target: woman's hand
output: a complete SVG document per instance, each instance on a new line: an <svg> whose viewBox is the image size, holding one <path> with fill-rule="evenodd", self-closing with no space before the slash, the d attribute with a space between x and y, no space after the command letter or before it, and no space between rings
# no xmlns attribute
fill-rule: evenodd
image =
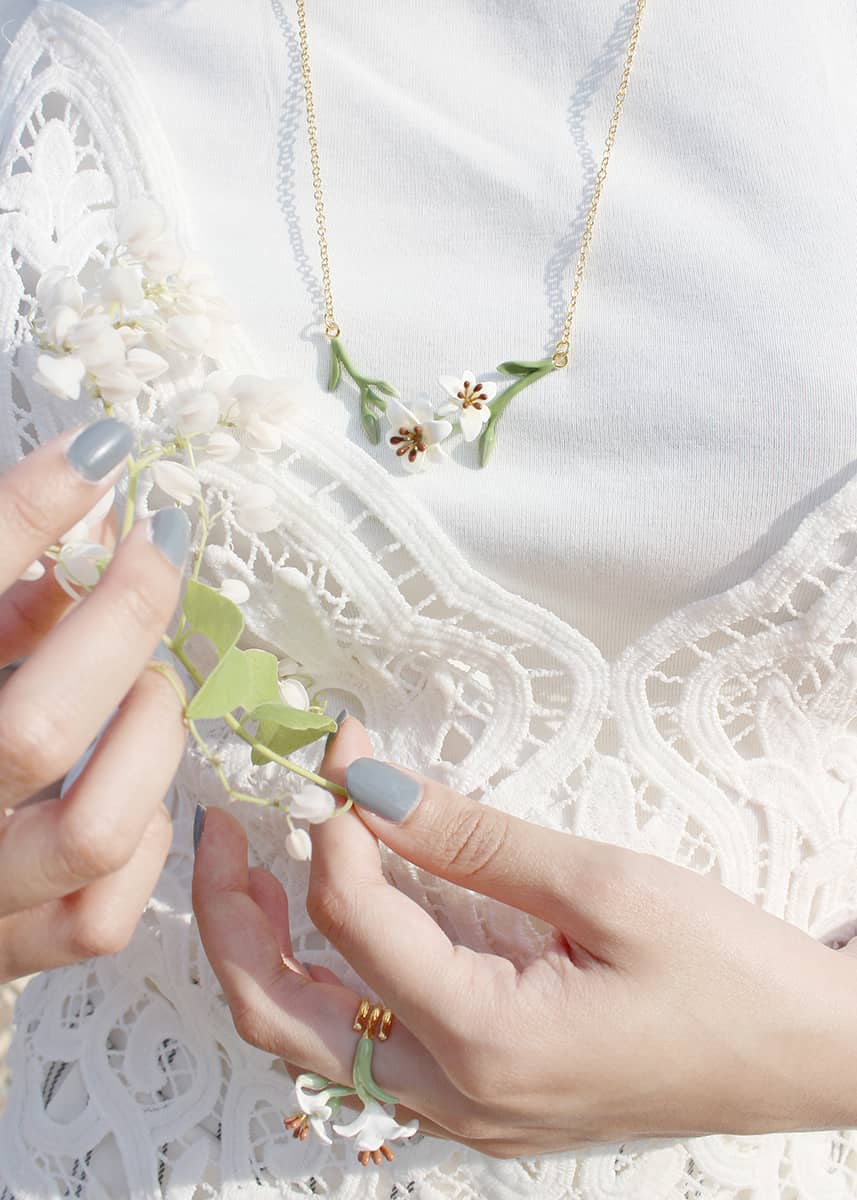
<svg viewBox="0 0 857 1200"><path fill-rule="evenodd" d="M132 529L92 594L75 606L48 571L38 581L19 581L25 569L89 512L122 472L132 443L130 429L115 420L102 420L84 430L57 438L30 454L0 481L0 666L25 658L0 690L0 981L121 948L129 938L162 867L171 839L171 825L163 801L185 744L180 702L169 682L145 668L176 606L189 530L187 517L171 509ZM60 796L59 780L74 766L109 720L85 768Z"/></svg>
<svg viewBox="0 0 857 1200"><path fill-rule="evenodd" d="M346 785L361 809L314 827L309 910L316 925L405 1026L374 1052L377 1082L402 1100L399 1121L417 1112L428 1131L453 1137L494 1156L519 1156L640 1137L849 1127L857 1116L856 1058L857 964L704 877L656 858L541 828L471 802L444 786L372 759L366 730L349 716L327 750L320 773ZM236 820L213 808L206 813L194 875L194 902L206 952L224 988L239 1034L300 1068L348 1082L356 1039L350 1025L359 996L318 968L307 974L292 959L285 895L270 873L247 869L246 842ZM420 867L539 917L557 931L549 947L518 970L508 959L455 946L424 911L383 879L376 837Z"/></svg>

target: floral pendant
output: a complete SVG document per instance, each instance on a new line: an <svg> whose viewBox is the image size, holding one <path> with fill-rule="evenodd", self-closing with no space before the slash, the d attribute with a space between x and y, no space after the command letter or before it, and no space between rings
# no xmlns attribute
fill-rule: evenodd
<svg viewBox="0 0 857 1200"><path fill-rule="evenodd" d="M340 337L330 339L331 357L328 391L338 388L344 370L359 389L362 427L374 445L382 441L381 416L389 423L385 441L403 468L411 473L421 471L429 464L447 457L440 444L451 435L456 425L466 442L478 441L480 467L486 465L496 445L497 423L514 396L558 368L552 358L535 361L508 361L500 364L496 370L517 379L498 393L498 383L477 381L475 374L469 371L460 376L440 376L438 381L447 399L437 408L424 404L414 404L410 409L401 402L397 389L385 381L367 377L358 372L346 354Z"/></svg>

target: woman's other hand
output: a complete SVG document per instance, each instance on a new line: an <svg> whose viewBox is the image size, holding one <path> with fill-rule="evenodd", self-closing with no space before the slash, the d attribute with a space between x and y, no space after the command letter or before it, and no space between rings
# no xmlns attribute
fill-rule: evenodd
<svg viewBox="0 0 857 1200"><path fill-rule="evenodd" d="M132 528L92 593L75 605L48 570L36 581L21 581L21 574L91 510L121 474L133 443L130 429L107 418L87 428L57 438L33 452L0 479L0 667L20 661L0 690L0 981L119 949L128 941L161 870L171 839L171 825L163 800L180 758L185 736L180 702L169 682L146 667L176 607L190 526L182 511L170 509ZM61 792L60 782L102 733L84 769ZM104 541L113 542L110 520L102 530Z"/></svg>
<svg viewBox="0 0 857 1200"><path fill-rule="evenodd" d="M346 786L361 808L314 827L308 909L316 925L404 1025L375 1054L372 1067L379 1084L402 1100L397 1120L420 1114L424 1130L463 1141L492 1156L522 1156L624 1139L851 1127L857 1114L855 1027L857 964L707 878L654 857L544 829L469 800L436 782L374 760L364 726L348 716L326 752L320 773ZM194 902L203 941L242 1037L298 1067L347 1084L356 1040L350 1026L359 997L322 968L307 973L293 961L285 896L276 879L261 869L248 870L246 840L236 820L217 808L206 813L194 874ZM377 840L438 876L533 914L555 929L549 945L521 967L498 954L476 953L453 943L424 910L384 879Z"/></svg>

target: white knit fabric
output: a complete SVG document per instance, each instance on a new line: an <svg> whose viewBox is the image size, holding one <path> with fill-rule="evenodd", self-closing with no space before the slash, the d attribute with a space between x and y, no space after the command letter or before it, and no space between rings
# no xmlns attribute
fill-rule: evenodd
<svg viewBox="0 0 857 1200"><path fill-rule="evenodd" d="M857 914L857 625L857 480L851 480L855 418L855 14L851 4L725 4L704 11L651 1L580 314L575 364L510 409L494 460L483 473L453 462L418 480L390 474L360 437L351 406L319 390L259 479L277 490L279 530L248 540L226 514L207 572L248 581L248 624L257 639L291 656L366 722L378 752L533 821L657 853L706 874L819 937L841 928ZM842 1132L632 1144L503 1163L427 1138L403 1144L392 1167L366 1173L341 1148L292 1141L281 1126L293 1094L280 1064L236 1037L189 913L190 817L194 802L221 803L217 782L190 752L177 777L173 852L133 943L123 954L37 977L19 1002L9 1101L0 1126L0 1198L308 1196L474 1200L771 1200L853 1196L857 1136ZM365 13L336 5L312 15L341 309L353 357L416 393L444 373L542 353L606 120L631 16L629 5L442 1L401 19L401 7L379 0ZM312 331L314 272L290 10L222 1L91 4L0 5L13 18L0 81L0 337L0 456L3 464L85 414L28 385L33 352L21 339L36 273L61 262L78 270L111 236L115 204L142 190L161 199L176 219L180 241L213 260L269 370L318 371ZM516 957L536 936L526 919L389 859L390 876L431 911L456 940ZM277 816L239 808L256 856L287 883L298 957L346 968L312 929L303 909L306 869L285 862ZM243 748L224 746L224 761L240 787L250 779ZM211 494L229 488L241 466L205 468ZM255 368L261 355L237 335L229 364Z"/></svg>

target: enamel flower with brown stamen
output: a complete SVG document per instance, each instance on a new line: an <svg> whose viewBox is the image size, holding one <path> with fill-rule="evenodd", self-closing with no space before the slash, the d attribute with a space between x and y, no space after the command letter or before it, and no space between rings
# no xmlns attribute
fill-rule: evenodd
<svg viewBox="0 0 857 1200"><path fill-rule="evenodd" d="M474 373L468 371L460 378L449 376L439 376L439 383L450 398L438 411L438 416L456 414L463 437L468 442L476 439L480 434L485 423L489 420L491 413L489 403L497 394L497 384L489 382L477 382Z"/></svg>
<svg viewBox="0 0 857 1200"><path fill-rule="evenodd" d="M386 402L386 415L391 427L386 439L405 469L412 472L421 471L428 463L442 459L445 455L438 444L452 432L452 425L447 420L436 420L432 411L426 405L416 404L412 410L405 407L400 401L389 398Z"/></svg>

